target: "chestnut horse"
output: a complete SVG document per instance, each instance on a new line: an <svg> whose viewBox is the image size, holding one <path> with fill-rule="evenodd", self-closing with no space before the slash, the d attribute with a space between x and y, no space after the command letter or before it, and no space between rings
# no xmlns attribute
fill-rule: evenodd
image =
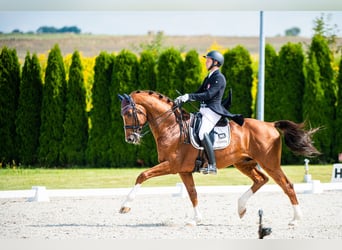
<svg viewBox="0 0 342 250"><path fill-rule="evenodd" d="M130 211L132 202L142 183L153 177L171 174L179 174L186 188L194 209L194 218L190 223L195 225L201 221L201 216L198 206L197 194L193 177L194 164L199 151L190 144L184 143L188 136L185 129L191 119L189 113L176 106L172 100L158 93L151 91L135 91L128 95L119 95L121 102L121 114L123 118L126 142L136 144L140 142L143 127L147 122L152 132L157 146L159 164L141 173L137 178L134 186L123 203L119 213L126 213ZM295 153L306 156L312 156L320 153L312 146L311 137L318 129L303 130L304 124L298 124L288 121L266 122L250 118L246 118L242 127L233 121L229 121L231 129L231 141L228 147L215 151L216 160L218 170L233 165L253 181L252 185L238 200L238 213L241 219L246 212L246 204L249 198L268 181L268 177L262 172L258 165L280 186L289 198L294 210L294 217L289 223L294 226L301 217L301 212L293 185L286 176L280 167L282 144L279 130L283 132L287 146Z"/></svg>

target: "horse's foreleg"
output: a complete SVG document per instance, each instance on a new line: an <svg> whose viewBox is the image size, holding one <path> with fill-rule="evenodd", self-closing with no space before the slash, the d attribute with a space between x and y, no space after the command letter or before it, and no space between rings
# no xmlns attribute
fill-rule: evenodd
<svg viewBox="0 0 342 250"><path fill-rule="evenodd" d="M245 215L246 211L246 206L247 202L252 195L259 189L268 181L268 177L260 171L257 169L255 161L251 160L252 161L245 162L245 164L236 164L235 167L237 168L243 173L249 177L253 180L253 184L250 189L249 189L239 198L238 203L238 213L240 218L241 218Z"/></svg>
<svg viewBox="0 0 342 250"><path fill-rule="evenodd" d="M187 190L188 194L193 206L194 212L194 218L190 221L187 222L187 224L192 225L196 225L201 222L202 218L202 216L198 208L198 202L197 193L194 182L192 173L179 173L180 176Z"/></svg>
<svg viewBox="0 0 342 250"><path fill-rule="evenodd" d="M298 205L293 205L294 215L293 219L289 222L289 225L294 226L298 224L298 222L302 217L302 213L299 205L297 204Z"/></svg>
<svg viewBox="0 0 342 250"><path fill-rule="evenodd" d="M158 176L170 174L169 162L165 161L141 173L137 178L134 186L127 196L121 207L119 211L121 213L128 213L131 209L131 204L135 198L137 193L140 188L141 184L148 179Z"/></svg>
<svg viewBox="0 0 342 250"><path fill-rule="evenodd" d="M238 200L238 213L240 218L241 218L245 215L246 211L246 205L249 198L253 195L253 191L251 189L251 188L247 190Z"/></svg>
<svg viewBox="0 0 342 250"><path fill-rule="evenodd" d="M131 209L131 203L135 198L136 194L140 188L141 184L136 184L132 189L128 195L127 196L121 207L119 212L122 213L128 213Z"/></svg>

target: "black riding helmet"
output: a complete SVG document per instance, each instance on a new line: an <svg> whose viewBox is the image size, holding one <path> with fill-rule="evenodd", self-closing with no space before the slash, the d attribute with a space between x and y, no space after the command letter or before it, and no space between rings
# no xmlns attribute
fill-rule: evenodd
<svg viewBox="0 0 342 250"><path fill-rule="evenodd" d="M208 57L212 59L218 63L217 66L219 66L219 67L223 65L224 61L224 57L223 56L220 52L214 50L209 52L208 52L206 56L203 57L206 58ZM214 66L213 64L212 66Z"/></svg>

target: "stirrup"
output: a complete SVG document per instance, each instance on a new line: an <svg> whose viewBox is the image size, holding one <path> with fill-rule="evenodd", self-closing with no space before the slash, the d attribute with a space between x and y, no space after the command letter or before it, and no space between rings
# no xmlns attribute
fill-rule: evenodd
<svg viewBox="0 0 342 250"><path fill-rule="evenodd" d="M214 167L212 164L208 164L210 165L207 165L207 167L203 167L198 170L201 172L201 173L207 175L205 174L209 174L216 175L217 174L217 170L215 165Z"/></svg>

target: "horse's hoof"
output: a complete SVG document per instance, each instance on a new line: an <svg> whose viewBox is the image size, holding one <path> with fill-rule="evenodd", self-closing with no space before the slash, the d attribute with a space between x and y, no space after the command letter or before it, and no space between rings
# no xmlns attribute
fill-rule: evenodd
<svg viewBox="0 0 342 250"><path fill-rule="evenodd" d="M246 212L246 208L241 211L239 211L239 215L240 219L244 217L242 216L244 216Z"/></svg>
<svg viewBox="0 0 342 250"><path fill-rule="evenodd" d="M196 226L197 224L198 223L194 220L191 220L186 222L186 226Z"/></svg>
<svg viewBox="0 0 342 250"><path fill-rule="evenodd" d="M127 213L130 212L131 208L129 207L121 207L120 211L119 212L123 214L123 213Z"/></svg>
<svg viewBox="0 0 342 250"><path fill-rule="evenodd" d="M298 220L294 219L290 221L288 225L291 226L297 226L298 224Z"/></svg>

